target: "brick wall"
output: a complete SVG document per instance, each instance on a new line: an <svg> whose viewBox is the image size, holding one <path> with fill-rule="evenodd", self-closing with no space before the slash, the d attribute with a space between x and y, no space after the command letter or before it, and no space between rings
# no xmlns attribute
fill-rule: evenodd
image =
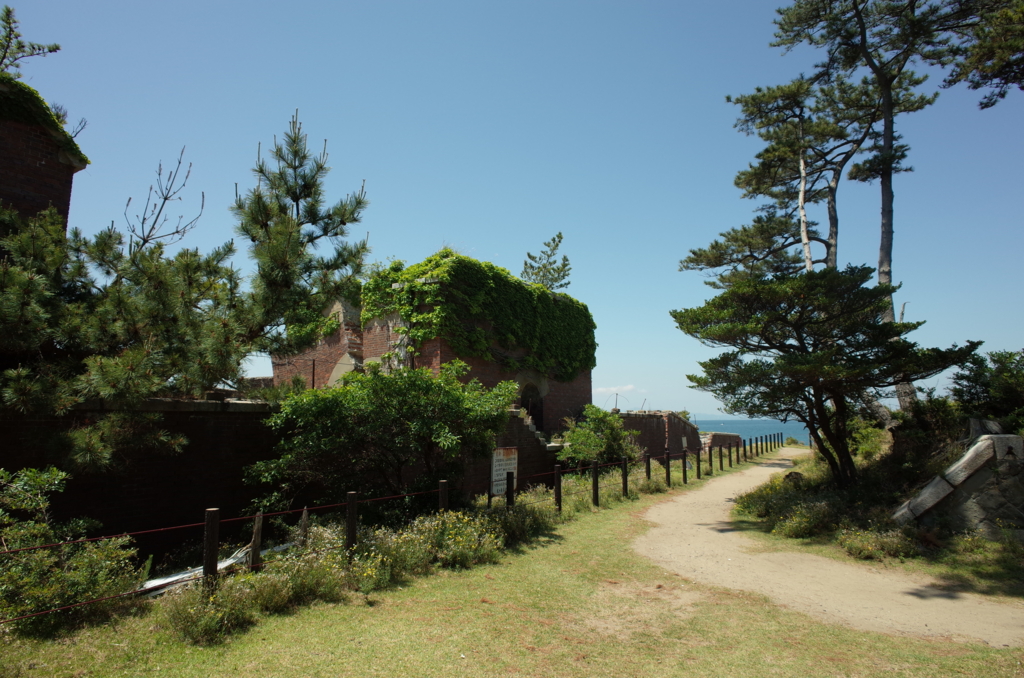
<svg viewBox="0 0 1024 678"><path fill-rule="evenodd" d="M53 496L53 514L58 521L86 515L103 523L102 535L200 522L205 508L218 507L224 519L243 514L249 503L262 491L243 482L243 469L255 462L273 457L277 436L262 423L271 409L266 405L246 402L242 408L233 403L198 402L194 403L173 403L179 411L163 411L162 429L187 436L189 443L180 454L139 453L118 462L113 469L99 473L73 472L65 491ZM0 435L6 442L2 466L10 471L26 467L42 467L60 462L46 443L53 431L65 430L72 424L69 419L42 417L29 420L1 418ZM202 538L202 528L157 534L139 540L140 548L158 550L185 540ZM77 416L88 416L89 412L77 411Z"/></svg>
<svg viewBox="0 0 1024 678"><path fill-rule="evenodd" d="M727 447L731 444L734 449L742 446L742 440L740 434L715 432L702 432L701 437L702 443L705 448L710 448Z"/></svg>
<svg viewBox="0 0 1024 678"><path fill-rule="evenodd" d="M290 383L295 375L304 377L307 388L322 388L328 384L333 370L342 359L348 356L351 349L349 332L344 327L327 337L314 347L296 356L272 356L273 376L274 386Z"/></svg>
<svg viewBox="0 0 1024 678"><path fill-rule="evenodd" d="M72 163L48 130L41 126L0 119L0 202L5 206L14 208L24 216L33 216L52 204L65 220L68 214L72 189L73 175L84 167Z"/></svg>
<svg viewBox="0 0 1024 678"><path fill-rule="evenodd" d="M519 489L523 489L528 485L551 484L554 477L550 473L557 462L556 451L549 451L545 443L536 436L524 419L514 416L509 419L504 432L496 440L496 447L518 447L518 465L517 476ZM464 476L458 488L468 496L474 496L487 493L491 471L491 459L474 459L467 464Z"/></svg>
<svg viewBox="0 0 1024 678"><path fill-rule="evenodd" d="M636 441L650 456L663 456L667 448L672 455L681 454L685 448L688 452L698 452L701 448L700 439L697 428L671 411L628 411L619 413L626 429L639 431Z"/></svg>

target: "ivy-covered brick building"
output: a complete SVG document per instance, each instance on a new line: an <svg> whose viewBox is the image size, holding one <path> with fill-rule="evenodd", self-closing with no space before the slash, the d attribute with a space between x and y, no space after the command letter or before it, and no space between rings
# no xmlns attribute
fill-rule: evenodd
<svg viewBox="0 0 1024 678"><path fill-rule="evenodd" d="M362 289L361 327L351 321L355 308L341 304L329 312L340 315L341 329L301 356L274 357L274 384L284 383L299 373L316 388L334 383L343 373L369 361L438 370L443 363L459 358L471 367L469 375L489 387L507 379L519 383L521 401L539 430L556 431L566 417L578 415L591 400L591 371L595 365L595 323L586 305L568 296L520 280L505 269L443 249L423 262L407 267L398 262L373 277Z"/></svg>

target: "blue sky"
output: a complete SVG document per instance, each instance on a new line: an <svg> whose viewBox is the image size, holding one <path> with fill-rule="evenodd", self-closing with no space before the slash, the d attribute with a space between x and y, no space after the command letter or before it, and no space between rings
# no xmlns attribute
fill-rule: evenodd
<svg viewBox="0 0 1024 678"><path fill-rule="evenodd" d="M229 209L235 188L250 188L257 146L282 133L296 108L313 147L327 139L331 167L327 198L337 200L364 181L371 204L356 234L369 233L374 259L420 260L445 245L520 273L524 256L560 230L573 268L569 292L589 305L598 324L598 366L594 372L595 404L621 393L620 406L715 412L718 405L709 395L690 390L685 376L715 352L676 330L667 311L699 304L713 293L698 273L678 273L678 260L729 228L748 222L757 203L741 199L732 177L752 160L761 143L732 129L738 111L724 97L783 82L809 70L817 55L805 48L786 55L771 46L775 3L746 0L712 3L650 2L329 2L163 3L39 0L14 6L26 40L61 43L61 53L25 62L24 80L90 123L78 140L93 164L76 176L69 222L88 232L122 221L125 201L141 204L159 162L173 163L182 147L194 170L178 212L192 217L204 192L207 210L186 245L206 250L234 237ZM897 121L916 171L896 178L894 277L903 284L896 303L907 302L907 319L928 321L913 337L926 346L984 339L984 351L1024 347L1018 288L1024 239L1021 204L1024 97L1016 91L994 109L979 112L976 91L943 90L937 105ZM878 244L878 186L846 184L840 191L840 261L876 264ZM254 361L253 373L270 373L266 359Z"/></svg>

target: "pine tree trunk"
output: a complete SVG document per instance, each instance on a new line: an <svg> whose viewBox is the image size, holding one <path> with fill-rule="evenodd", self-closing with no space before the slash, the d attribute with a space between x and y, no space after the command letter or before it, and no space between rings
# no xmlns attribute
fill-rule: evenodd
<svg viewBox="0 0 1024 678"><path fill-rule="evenodd" d="M839 179L841 178L841 171L834 174L828 186L827 208L829 223L829 230L827 238L826 268L837 268L837 263L838 259L837 252L839 222L837 206L837 191Z"/></svg>
<svg viewBox="0 0 1024 678"><path fill-rule="evenodd" d="M801 150L799 161L800 177L798 204L800 220L801 238L803 248L806 271L813 272L813 261L811 252L807 219L805 206L807 175L805 159L803 150Z"/></svg>

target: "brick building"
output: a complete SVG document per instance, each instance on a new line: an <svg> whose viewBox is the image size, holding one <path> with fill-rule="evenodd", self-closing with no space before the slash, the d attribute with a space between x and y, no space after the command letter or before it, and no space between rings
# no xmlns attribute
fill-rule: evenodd
<svg viewBox="0 0 1024 678"><path fill-rule="evenodd" d="M52 205L66 221L68 215L74 174L86 167L89 162L72 139L54 117L49 107L34 89L4 74L0 74L0 205L13 208L25 217L33 216Z"/></svg>
<svg viewBox="0 0 1024 678"><path fill-rule="evenodd" d="M275 386L287 383L300 374L309 386L318 388L335 384L346 372L361 368L364 362L384 362L412 367L428 367L436 373L443 364L459 358L471 368L466 379L476 379L486 387L493 387L502 381L515 381L520 387L519 405L527 410L531 422L538 430L549 432L561 429L565 418L579 416L592 397L591 368L593 364L593 321L585 306L563 295L552 295L522 281L502 269L444 250L423 263L443 267L454 261L497 281L503 295L518 295L520 302L539 299L549 304L548 297L561 299L552 307L565 309L582 328L579 353L590 351L588 367L571 371L542 371L536 367L531 350L513 342L503 343L492 341L485 355L455 349L451 337L433 336L417 342L410 338L411 322L396 312L360 318L360 311L346 302L336 302L324 315L334 315L342 322L339 330L310 349L296 356L276 356L272 358ZM414 279L419 285L437 285L436 298L445 298L449 288L460 284L429 277ZM460 322L491 332L498 323L485 316ZM398 295L406 292L407 282L386 282L381 288ZM428 314L435 304L416 302L416 314ZM557 332L546 327L537 331ZM455 290L453 296L461 295L463 290Z"/></svg>

